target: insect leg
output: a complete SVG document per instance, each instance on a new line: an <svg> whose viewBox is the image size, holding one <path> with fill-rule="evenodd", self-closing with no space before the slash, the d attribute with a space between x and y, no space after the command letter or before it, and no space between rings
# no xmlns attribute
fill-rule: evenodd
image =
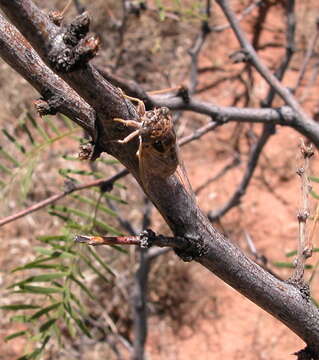
<svg viewBox="0 0 319 360"><path fill-rule="evenodd" d="M134 138L139 135L140 131L141 130L137 129L122 140L117 140L116 142L120 143L122 144L127 143Z"/></svg>
<svg viewBox="0 0 319 360"><path fill-rule="evenodd" d="M141 127L141 124L138 122L134 120L126 120L119 118L115 118L112 120L120 123L126 126L130 126L138 129Z"/></svg>

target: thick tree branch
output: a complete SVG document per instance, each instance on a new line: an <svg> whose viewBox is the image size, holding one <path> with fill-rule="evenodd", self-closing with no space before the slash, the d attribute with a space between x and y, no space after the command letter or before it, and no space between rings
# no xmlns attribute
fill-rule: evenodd
<svg viewBox="0 0 319 360"><path fill-rule="evenodd" d="M9 23L0 15L0 54L3 59L18 72L38 91L48 103L47 113L61 112L71 118L78 124L88 131L90 135L94 138L95 128L95 112L92 107L87 104L78 94L51 70L47 67L38 55L30 45L13 26Z"/></svg>

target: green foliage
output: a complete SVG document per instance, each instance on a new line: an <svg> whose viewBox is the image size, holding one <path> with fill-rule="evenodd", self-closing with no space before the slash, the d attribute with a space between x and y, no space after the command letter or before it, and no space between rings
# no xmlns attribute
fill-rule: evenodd
<svg viewBox="0 0 319 360"><path fill-rule="evenodd" d="M178 16L180 20L184 21L197 20L202 20L200 21L206 20L205 9L205 1L190 1L186 3L182 0L174 0L169 2L168 6L166 1L160 0L155 0L155 4L158 10L159 18L162 22L166 19L170 13Z"/></svg>
<svg viewBox="0 0 319 360"><path fill-rule="evenodd" d="M5 340L9 341L18 337L25 337L29 340L26 352L19 360L39 359L51 339L56 339L62 347L65 339L83 336L91 337L90 316L84 302L88 298L95 302L95 296L87 286L84 271L88 271L101 281L109 284L115 273L110 265L105 263L96 250L74 242L75 233L96 235L100 233L115 235L123 235L113 224L116 213L105 205L105 198L124 204L126 203L114 194L101 193L99 189L90 189L83 193L68 194L67 205L53 204L47 210L52 219L59 219L61 226L57 235L47 235L38 237L39 245L34 247L35 257L23 265L13 269L11 273L20 273L23 278L7 287L14 294L22 294L28 300L0 307L3 311L12 312L11 321L22 323L25 329L8 335ZM0 165L2 196L5 196L11 187L19 183L21 192L26 198L33 187L33 171L40 162L42 153L46 153L52 144L74 134L79 130L64 116L59 124L48 117L42 120L32 118L29 114L24 121L20 124L16 134L5 129L2 132L6 146L0 147ZM59 154L66 166L53 170L59 175L76 184L103 177L100 171L75 169L68 165L80 161L75 157ZM103 159L99 163L106 169L116 162ZM112 251L119 251L126 254L125 250L114 246ZM80 143L82 139L75 137L76 142Z"/></svg>
<svg viewBox="0 0 319 360"><path fill-rule="evenodd" d="M71 136L81 129L71 123L69 119L63 117L59 124L60 129L55 125L50 117L36 119L28 112L25 117L19 121L19 125L13 130L4 128L1 130L2 136L0 139L0 198L5 199L9 198L10 193L14 193L15 198L19 198L23 201L28 195L33 183L33 178L36 169L43 159L43 155L47 156L48 150L53 144Z"/></svg>

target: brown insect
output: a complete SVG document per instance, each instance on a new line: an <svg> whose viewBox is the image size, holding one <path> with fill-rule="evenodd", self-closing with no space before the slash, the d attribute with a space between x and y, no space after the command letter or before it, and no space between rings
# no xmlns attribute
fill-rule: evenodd
<svg viewBox="0 0 319 360"><path fill-rule="evenodd" d="M173 125L173 121L169 109L165 107L156 108L146 112L144 103L139 99L123 95L130 100L138 103L137 110L140 116L139 121L130 120L126 120L115 118L114 120L123 124L126 126L130 126L136 129L132 133L122 140L118 140L119 143L126 143L138 136L139 138L139 147L137 152L137 156L139 161L139 171L141 180L146 190L151 179L156 177L167 178L175 173L181 182L192 195L191 187L188 180L185 169L180 158L178 145L176 139L176 134Z"/></svg>

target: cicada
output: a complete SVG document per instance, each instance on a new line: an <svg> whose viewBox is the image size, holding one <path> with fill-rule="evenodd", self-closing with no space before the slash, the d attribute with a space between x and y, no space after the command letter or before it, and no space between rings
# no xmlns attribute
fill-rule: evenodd
<svg viewBox="0 0 319 360"><path fill-rule="evenodd" d="M167 107L160 107L146 112L144 104L141 100L123 95L127 98L138 103L137 110L140 117L139 121L131 120L126 120L115 118L114 120L120 122L126 126L134 127L136 129L123 140L118 140L119 143L126 143L138 136L139 138L139 145L137 154L139 165L139 173L143 186L147 192L150 183L155 177L167 178L175 174L181 183L189 193L193 196L193 194L180 154L171 114Z"/></svg>

